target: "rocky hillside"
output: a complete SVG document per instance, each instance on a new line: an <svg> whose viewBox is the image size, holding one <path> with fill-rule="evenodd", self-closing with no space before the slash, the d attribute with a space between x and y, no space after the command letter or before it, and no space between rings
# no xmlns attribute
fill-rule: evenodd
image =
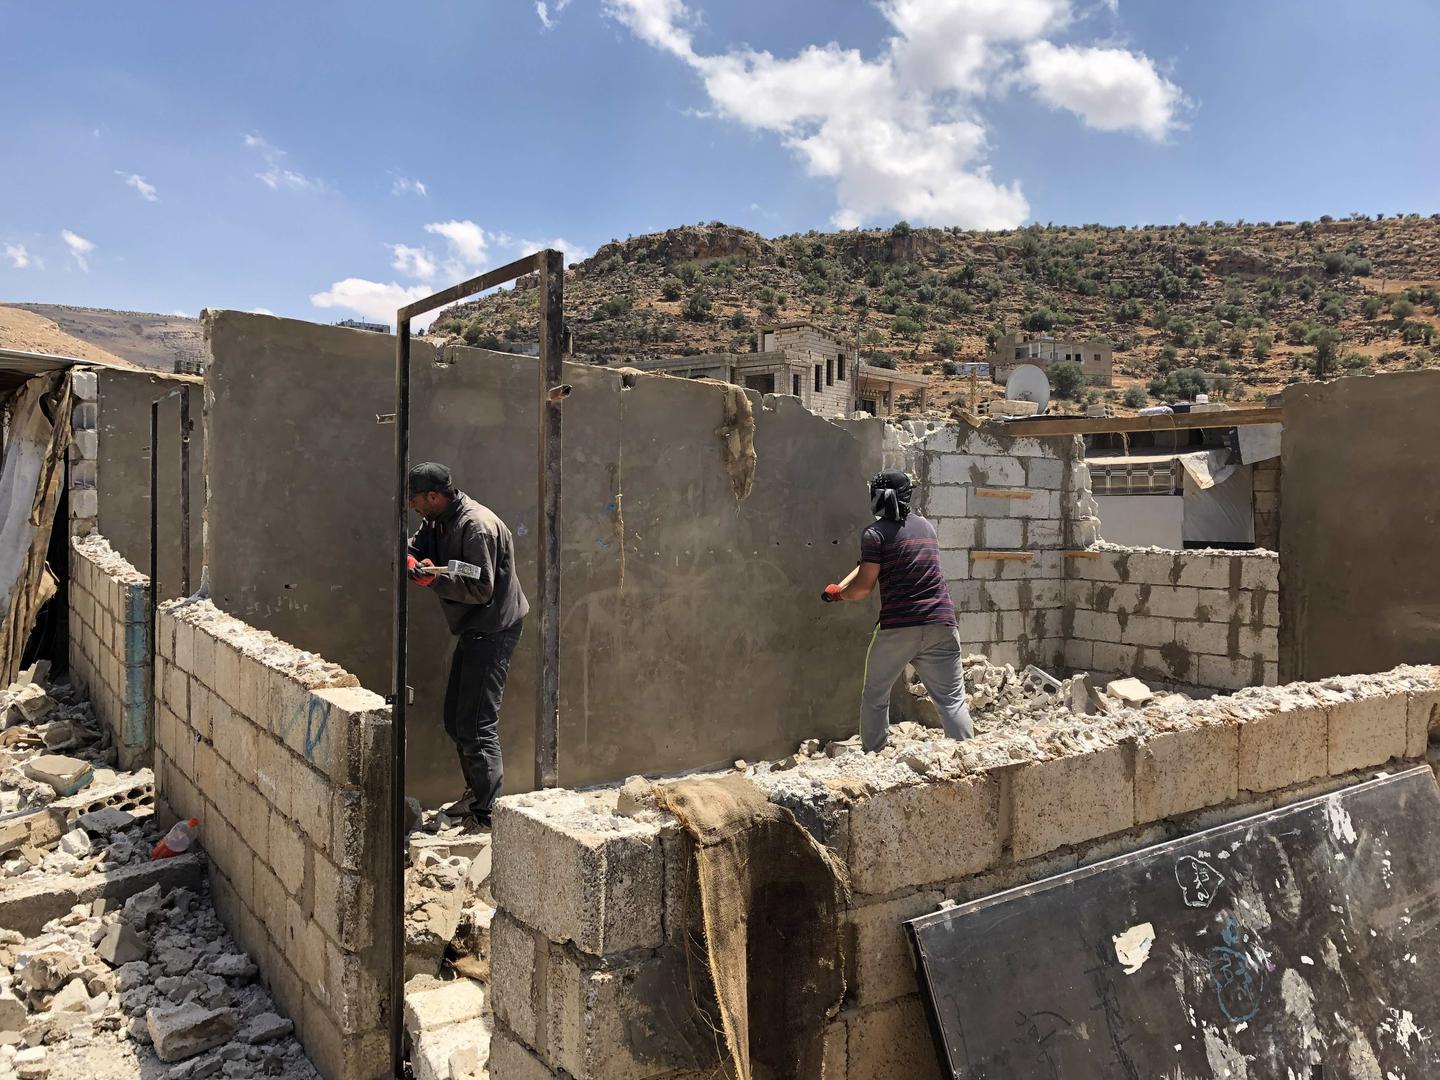
<svg viewBox="0 0 1440 1080"><path fill-rule="evenodd" d="M982 232L897 225L890 229L766 237L718 222L610 242L566 275L567 316L576 356L611 365L646 356L752 350L759 326L805 319L858 345L871 361L935 375L942 408L964 390L964 380L945 376L957 361L985 359L988 343L1007 330L1111 339L1116 349L1116 386L1108 391L1081 386L1072 393L1077 400L1109 400L1119 409L1188 395L1202 387L1231 400L1258 400L1291 382L1315 377L1440 365L1440 215L1376 218L1354 215L1345 220L1105 228L1097 225ZM537 338L537 295L534 280L442 313L432 331L493 345Z"/></svg>

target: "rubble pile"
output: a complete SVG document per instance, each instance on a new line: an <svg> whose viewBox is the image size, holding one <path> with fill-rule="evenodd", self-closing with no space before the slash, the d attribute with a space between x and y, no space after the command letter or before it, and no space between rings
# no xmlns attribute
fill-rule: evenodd
<svg viewBox="0 0 1440 1080"><path fill-rule="evenodd" d="M153 777L149 770L122 773L113 768L117 755L110 732L96 720L91 705L69 683L46 685L47 662L26 671L20 681L0 692L0 866L0 886L55 875L81 877L93 873L106 873L146 860L159 835L150 807L153 801Z"/></svg>
<svg viewBox="0 0 1440 1080"><path fill-rule="evenodd" d="M119 903L104 899L76 907L27 941L14 931L0 930L0 1079L45 1077L86 1080L112 1076L139 1076L197 1080L209 1077L281 1076L295 1080L314 1080L317 1075L294 1038L292 1022L280 1016L266 991L255 982L256 965L227 935L205 896L182 887L165 891L157 884Z"/></svg>
<svg viewBox="0 0 1440 1080"><path fill-rule="evenodd" d="M491 864L490 835L464 829L457 820L437 811L421 812L414 800L409 800L415 827L409 836L406 887L406 976L439 976L447 966L458 974L483 981L489 979L489 929L494 910L489 881Z"/></svg>

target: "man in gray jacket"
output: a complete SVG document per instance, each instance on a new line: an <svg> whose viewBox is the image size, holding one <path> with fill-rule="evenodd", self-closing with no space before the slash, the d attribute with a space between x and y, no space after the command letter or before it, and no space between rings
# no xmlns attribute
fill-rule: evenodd
<svg viewBox="0 0 1440 1080"><path fill-rule="evenodd" d="M409 544L410 580L437 593L450 628L458 640L452 657L444 707L444 730L455 741L470 800L467 821L481 828L490 828L493 804L501 791L503 772L498 720L509 664L521 635L523 618L530 608L515 574L513 540L509 529L494 513L455 488L449 468L429 461L412 467L408 480L409 508L425 519ZM432 572L453 560L472 564L480 569L478 578L439 576Z"/></svg>

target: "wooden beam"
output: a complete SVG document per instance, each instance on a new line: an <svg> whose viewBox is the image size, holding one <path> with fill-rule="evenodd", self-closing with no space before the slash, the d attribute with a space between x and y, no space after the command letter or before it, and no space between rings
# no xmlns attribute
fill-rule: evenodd
<svg viewBox="0 0 1440 1080"><path fill-rule="evenodd" d="M1227 428L1231 427L1283 423L1283 407L1234 409L1212 412L1126 417L1092 418L1059 418L1039 417L1013 420L1003 423L1003 434L1013 436L1096 434Z"/></svg>
<svg viewBox="0 0 1440 1080"><path fill-rule="evenodd" d="M971 560L1027 561L1033 561L1035 555L1030 552L1019 551L971 550Z"/></svg>
<svg viewBox="0 0 1440 1080"><path fill-rule="evenodd" d="M1006 489L987 487L977 487L973 489L975 495L983 497L990 497L1017 500L1030 500L1033 496L1033 491L1025 489Z"/></svg>
<svg viewBox="0 0 1440 1080"><path fill-rule="evenodd" d="M1067 550L1062 552L1062 557L1067 558L1073 558L1095 560L1100 558L1100 552L1089 550Z"/></svg>

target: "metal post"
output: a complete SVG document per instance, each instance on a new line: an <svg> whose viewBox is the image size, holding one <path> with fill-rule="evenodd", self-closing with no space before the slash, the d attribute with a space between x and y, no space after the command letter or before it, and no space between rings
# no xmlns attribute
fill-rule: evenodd
<svg viewBox="0 0 1440 1080"><path fill-rule="evenodd" d="M562 415L559 390L563 382L563 256L557 251L547 250L540 271L542 301L540 322L539 427L539 491L538 575L540 586L540 647L538 653L535 747L535 788L558 787L558 738L560 662L560 602L561 580L558 520L561 500L562 466Z"/></svg>
<svg viewBox="0 0 1440 1080"><path fill-rule="evenodd" d="M180 496L181 518L181 596L187 597L191 596L192 575L191 538L190 444L191 436L190 403L190 389L187 385L180 393Z"/></svg>
<svg viewBox="0 0 1440 1080"><path fill-rule="evenodd" d="M403 998L405 955L404 913L405 909L405 802L408 616L408 546L407 491L410 411L410 317L403 313L397 317L396 350L394 551L393 582L394 648L391 704L392 760L390 780L391 792L391 929L390 1016L393 1075L398 1080L404 1076L404 1047Z"/></svg>

